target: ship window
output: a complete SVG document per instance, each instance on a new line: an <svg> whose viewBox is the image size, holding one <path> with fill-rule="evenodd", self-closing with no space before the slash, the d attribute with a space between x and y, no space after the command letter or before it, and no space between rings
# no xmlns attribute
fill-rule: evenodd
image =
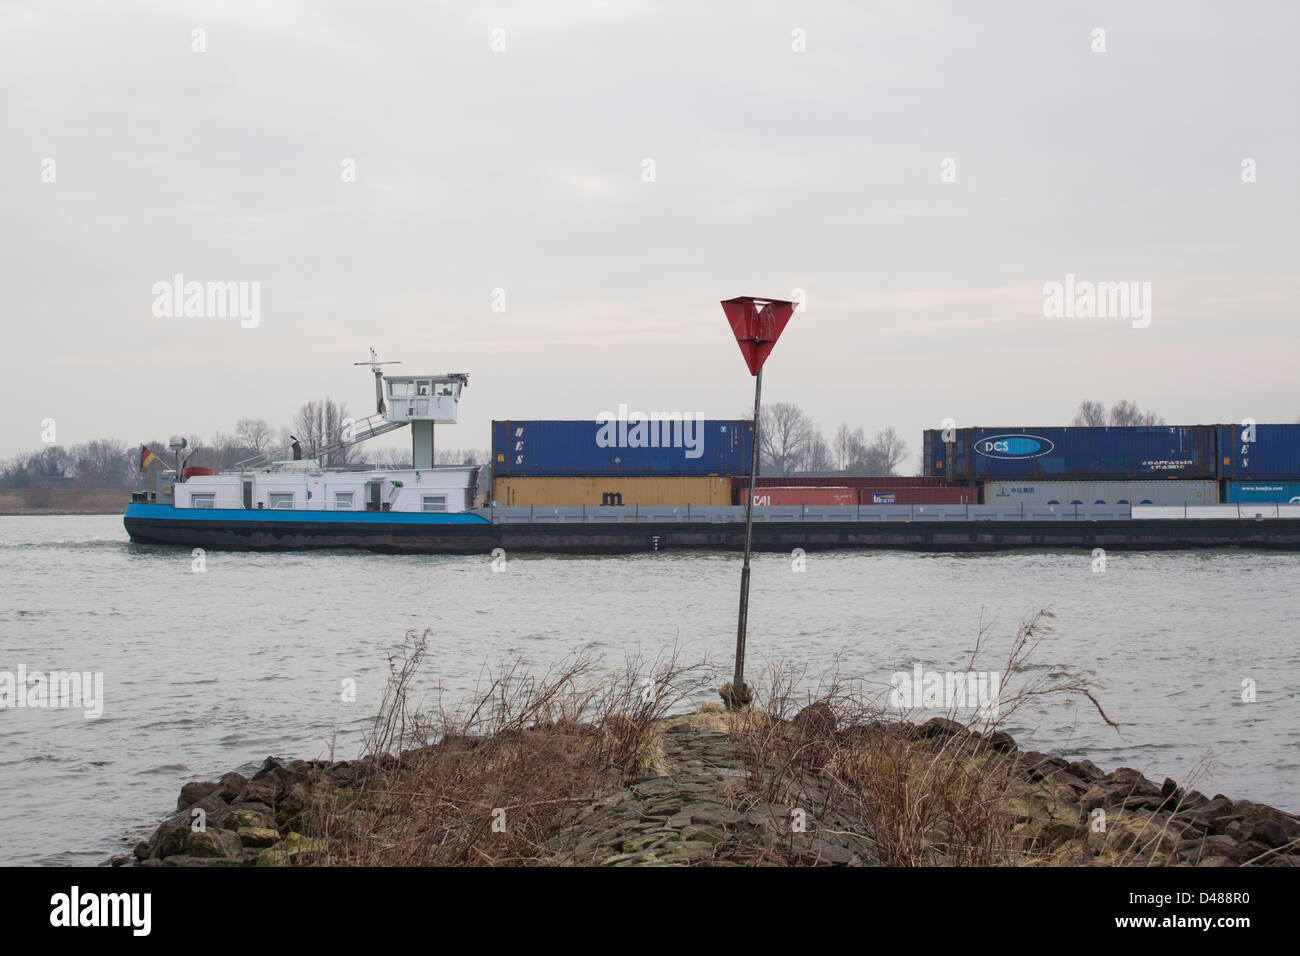
<svg viewBox="0 0 1300 956"><path fill-rule="evenodd" d="M354 492L335 492L335 508L339 510L350 510L353 508Z"/></svg>
<svg viewBox="0 0 1300 956"><path fill-rule="evenodd" d="M418 381L417 394L420 396L428 396L430 393L430 381Z"/></svg>
<svg viewBox="0 0 1300 956"><path fill-rule="evenodd" d="M390 397L399 398L410 397L413 393L413 386L411 382L389 382L389 391Z"/></svg>
<svg viewBox="0 0 1300 956"><path fill-rule="evenodd" d="M446 512L446 495L423 495L422 511L427 512Z"/></svg>
<svg viewBox="0 0 1300 956"><path fill-rule="evenodd" d="M293 493L272 493L268 495L268 508L274 510L291 510L294 505L294 497Z"/></svg>
<svg viewBox="0 0 1300 956"><path fill-rule="evenodd" d="M1104 505L1107 503L1103 500L1099 499L1094 502L1095 505Z"/></svg>
<svg viewBox="0 0 1300 956"><path fill-rule="evenodd" d="M1119 499L1117 502L1118 505L1128 505L1129 501L1125 499Z"/></svg>
<svg viewBox="0 0 1300 956"><path fill-rule="evenodd" d="M1059 505L1059 501L1054 499L1048 501L1047 504L1052 505Z"/></svg>
<svg viewBox="0 0 1300 956"><path fill-rule="evenodd" d="M215 493L191 494L191 508L213 509L215 505Z"/></svg>

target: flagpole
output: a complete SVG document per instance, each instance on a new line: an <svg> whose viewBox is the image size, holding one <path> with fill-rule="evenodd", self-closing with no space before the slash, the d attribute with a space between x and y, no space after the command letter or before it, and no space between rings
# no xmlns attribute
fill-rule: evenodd
<svg viewBox="0 0 1300 956"><path fill-rule="evenodd" d="M760 411L762 370L761 365L755 378L754 432L750 460L750 476L746 506L745 550L742 569L735 664L732 686L733 701L738 707L747 701L748 695L744 683L744 661L747 626L752 536L752 520L757 466L760 453Z"/></svg>

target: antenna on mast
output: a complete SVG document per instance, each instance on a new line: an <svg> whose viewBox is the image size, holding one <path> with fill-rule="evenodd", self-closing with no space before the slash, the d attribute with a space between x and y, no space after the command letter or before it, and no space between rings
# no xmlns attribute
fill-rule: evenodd
<svg viewBox="0 0 1300 956"><path fill-rule="evenodd" d="M395 360L383 362L378 361L375 348L371 347L369 350L371 359L367 362L352 363L356 366L370 366L375 377L377 413L383 413L385 409L383 398L381 366L391 364L401 364L400 360Z"/></svg>

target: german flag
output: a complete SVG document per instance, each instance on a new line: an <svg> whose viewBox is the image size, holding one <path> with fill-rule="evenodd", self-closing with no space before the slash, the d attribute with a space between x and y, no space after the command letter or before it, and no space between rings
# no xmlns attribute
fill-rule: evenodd
<svg viewBox="0 0 1300 956"><path fill-rule="evenodd" d="M144 473L153 462L157 460L157 457L147 446L141 445L141 454L139 472Z"/></svg>

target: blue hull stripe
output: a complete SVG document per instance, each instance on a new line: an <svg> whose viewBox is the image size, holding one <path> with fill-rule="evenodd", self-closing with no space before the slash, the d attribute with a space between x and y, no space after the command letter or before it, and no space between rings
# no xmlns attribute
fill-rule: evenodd
<svg viewBox="0 0 1300 956"><path fill-rule="evenodd" d="M139 503L129 503L124 518L219 522L261 523L269 525L281 525L298 523L352 525L377 524L388 525L399 524L422 525L489 524L486 518L473 513L439 513L302 511L254 509L178 509L170 505Z"/></svg>

